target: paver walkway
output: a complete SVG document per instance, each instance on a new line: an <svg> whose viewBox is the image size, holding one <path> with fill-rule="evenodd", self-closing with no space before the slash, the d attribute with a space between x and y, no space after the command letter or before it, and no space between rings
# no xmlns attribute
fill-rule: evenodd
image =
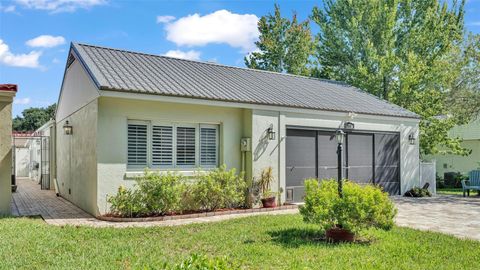
<svg viewBox="0 0 480 270"><path fill-rule="evenodd" d="M298 213L297 209L280 210L268 212L250 213L173 220L145 222L110 222L98 220L61 197L56 197L54 192L49 190L41 190L38 184L28 179L21 178L17 180L18 192L13 194L12 212L16 215L24 216L41 215L47 223L55 225L71 225L75 226L82 225L97 227L132 227L171 226L195 223L212 222L257 215L273 215ZM396 220L397 225L423 230L436 231L454 235L458 237L480 240L480 196L473 196L466 198L453 195L442 195L437 197L425 198L392 197L398 209Z"/></svg>

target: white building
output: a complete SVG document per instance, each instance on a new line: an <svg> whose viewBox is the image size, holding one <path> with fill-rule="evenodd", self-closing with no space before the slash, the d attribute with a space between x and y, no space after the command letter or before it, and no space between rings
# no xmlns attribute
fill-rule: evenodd
<svg viewBox="0 0 480 270"><path fill-rule="evenodd" d="M303 180L310 177L322 178L335 178L337 174L337 143L333 135L339 128L346 132L344 175L354 181L379 185L392 194L399 194L419 183L418 115L355 88L339 82L178 59L80 44L72 44L66 68L56 114L57 156L57 177L61 195L92 214L101 214L108 211L107 196L115 194L119 185L132 186L134 177L140 175L145 167L160 171L177 171L190 176L196 168L208 169L223 164L246 172L247 177L257 176L266 167L273 166L276 182L273 189L283 189L282 202L302 201ZM63 127L73 131L67 135Z"/></svg>

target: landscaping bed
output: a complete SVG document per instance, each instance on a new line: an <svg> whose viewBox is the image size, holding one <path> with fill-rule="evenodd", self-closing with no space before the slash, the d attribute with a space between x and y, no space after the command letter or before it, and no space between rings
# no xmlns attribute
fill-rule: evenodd
<svg viewBox="0 0 480 270"><path fill-rule="evenodd" d="M183 226L139 228L99 228L67 226L63 227L51 226L42 221L23 218L4 218L0 220L0 269L162 269L163 263L179 263L190 257L193 253L212 258L226 258L238 264L244 269L448 269L477 269L478 253L474 252L480 249L480 242L471 240L463 240L445 234L395 227L388 231L373 229L361 232L362 237L371 240L364 244L331 244L322 240L324 235L317 225L303 222L301 215L280 215L278 216L258 216L236 219L215 223L192 224Z"/></svg>
<svg viewBox="0 0 480 270"><path fill-rule="evenodd" d="M95 217L100 220L112 222L139 222L160 221L173 220L195 218L215 216L228 215L237 214L254 213L280 210L295 209L299 207L296 205L284 205L279 207L269 208L261 208L239 209L218 209L214 211L208 212L187 213L183 214L169 214L161 216L145 217L124 217L112 215L107 215L99 216Z"/></svg>

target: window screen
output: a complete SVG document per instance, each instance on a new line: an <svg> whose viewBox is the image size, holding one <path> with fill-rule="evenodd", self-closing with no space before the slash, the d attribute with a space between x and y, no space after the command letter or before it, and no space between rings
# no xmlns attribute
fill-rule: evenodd
<svg viewBox="0 0 480 270"><path fill-rule="evenodd" d="M176 142L177 143L176 148L176 161L177 165L182 166L195 166L195 153L196 139L195 137L196 133L196 129L192 127L177 127L176 131L177 135Z"/></svg>
<svg viewBox="0 0 480 270"><path fill-rule="evenodd" d="M152 126L152 166L173 166L173 127L169 126Z"/></svg>
<svg viewBox="0 0 480 270"><path fill-rule="evenodd" d="M217 144L218 146L217 139L217 127L200 127L200 166L217 166L217 151L218 153Z"/></svg>
<svg viewBox="0 0 480 270"><path fill-rule="evenodd" d="M127 162L129 166L138 167L143 167L147 166L147 131L148 129L146 124L128 123L128 153Z"/></svg>

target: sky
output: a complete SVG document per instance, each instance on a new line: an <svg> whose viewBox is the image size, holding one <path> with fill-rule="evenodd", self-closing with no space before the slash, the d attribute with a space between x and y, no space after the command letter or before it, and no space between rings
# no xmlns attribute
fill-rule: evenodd
<svg viewBox="0 0 480 270"><path fill-rule="evenodd" d="M238 0L234 1L200 0L191 1L173 0L141 1L125 0L121 1L109 0L0 0L0 83L14 83L20 87L14 102L13 115L19 115L25 109L31 107L44 107L57 102L70 43L75 42L203 61L210 61L233 66L244 66L243 57L256 48L254 44L258 37L257 22L260 17L273 11L273 3L279 3L283 16L291 17L292 13L296 12L300 20L306 19L314 6L322 6L322 1L294 1ZM465 23L468 31L480 34L480 0L468 0L466 7ZM313 32L318 31L312 23Z"/></svg>

